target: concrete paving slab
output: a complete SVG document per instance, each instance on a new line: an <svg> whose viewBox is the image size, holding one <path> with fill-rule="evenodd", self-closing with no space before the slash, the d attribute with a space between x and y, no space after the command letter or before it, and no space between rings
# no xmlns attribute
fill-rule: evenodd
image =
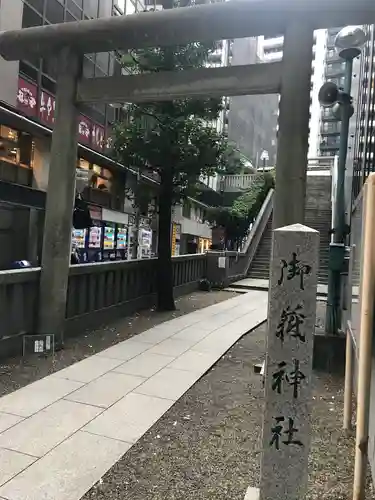
<svg viewBox="0 0 375 500"><path fill-rule="evenodd" d="M151 353L147 351L119 366L114 370L115 372L133 375L148 378L153 375L176 359L175 357Z"/></svg>
<svg viewBox="0 0 375 500"><path fill-rule="evenodd" d="M155 397L163 398L175 401L181 397L197 380L199 376L193 372L173 369L166 367L151 377L136 389L134 392Z"/></svg>
<svg viewBox="0 0 375 500"><path fill-rule="evenodd" d="M52 375L29 385L10 394L0 398L0 412L10 413L17 416L28 417L62 398L82 386L82 383L75 381L56 378Z"/></svg>
<svg viewBox="0 0 375 500"><path fill-rule="evenodd" d="M202 328L202 323L198 323L197 325L189 327L179 332L172 337L175 340L182 340L190 342L192 346L204 338L209 335L209 334L213 329L213 327L205 324Z"/></svg>
<svg viewBox="0 0 375 500"><path fill-rule="evenodd" d="M189 371L196 373L197 375L201 375L205 373L217 360L217 356L215 353L201 352L190 350L183 354L170 364L167 368Z"/></svg>
<svg viewBox="0 0 375 500"><path fill-rule="evenodd" d="M79 500L84 494L129 448L130 444L79 431L54 449L49 453L0 488L0 495L10 500Z"/></svg>
<svg viewBox="0 0 375 500"><path fill-rule="evenodd" d="M65 439L71 435L98 415L102 410L95 407L63 400L60 400L29 418L26 419L0 435L0 448L5 448L37 457L41 457Z"/></svg>
<svg viewBox="0 0 375 500"><path fill-rule="evenodd" d="M130 392L146 380L142 377L112 372L109 372L72 393L65 398L67 400L88 405L93 405L98 407L107 408Z"/></svg>
<svg viewBox="0 0 375 500"><path fill-rule="evenodd" d="M82 429L88 432L110 438L132 443L136 442L173 404L173 401L135 393L130 393L96 418Z"/></svg>
<svg viewBox="0 0 375 500"><path fill-rule="evenodd" d="M120 360L123 362L133 358L150 348L149 344L130 339L119 343L101 352L96 356L103 357Z"/></svg>
<svg viewBox="0 0 375 500"><path fill-rule="evenodd" d="M121 364L121 360L111 358L97 355L94 355L70 366L53 374L53 377L63 379L67 379L77 381L83 383L88 383L113 369L117 366Z"/></svg>
<svg viewBox="0 0 375 500"><path fill-rule="evenodd" d="M0 413L0 433L12 427L23 420L23 418L18 416L13 415L4 413Z"/></svg>
<svg viewBox="0 0 375 500"><path fill-rule="evenodd" d="M184 340L179 340L170 338L172 339L167 339L151 348L149 352L153 354L167 355L168 356L176 357L180 355L191 347L191 342Z"/></svg>
<svg viewBox="0 0 375 500"><path fill-rule="evenodd" d="M143 334L140 339L134 338L125 341L0 399L0 427L3 431L3 442L15 449L39 454L48 452L25 470L17 469L16 475L0 488L0 496L8 500L78 500L120 457L134 443L211 367L241 336L267 318L267 291L252 291L247 293L156 326ZM19 436L15 430L19 425L21 430ZM81 408L90 408L87 414ZM14 449L8 453L20 454Z"/></svg>
<svg viewBox="0 0 375 500"><path fill-rule="evenodd" d="M37 459L11 450L0 449L0 486L4 484L33 463Z"/></svg>

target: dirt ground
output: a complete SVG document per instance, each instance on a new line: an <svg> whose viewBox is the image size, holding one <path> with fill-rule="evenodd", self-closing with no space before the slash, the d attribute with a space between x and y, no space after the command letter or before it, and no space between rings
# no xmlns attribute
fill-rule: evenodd
<svg viewBox="0 0 375 500"><path fill-rule="evenodd" d="M45 357L34 354L23 357L19 357L0 362L0 397L19 388L44 377L53 372L59 370L146 330L160 323L231 298L238 295L236 293L221 291L214 291L210 292L198 292L180 297L176 301L177 310L173 312L159 313L153 309L140 312L130 317L126 317L110 325L91 331L83 332L81 336L67 339L63 350L56 352L54 357L50 356Z"/></svg>
<svg viewBox="0 0 375 500"><path fill-rule="evenodd" d="M257 486L259 481L260 447L263 401L263 393L259 375L254 374L253 365L263 359L265 332L265 324L239 341L216 365L177 402L82 499L87 500L243 500L247 486ZM354 437L346 437L342 430L343 394L343 378L315 372L313 382L313 431L309 470L309 488L306 500L352 500ZM374 492L368 486L367 500L375 498Z"/></svg>

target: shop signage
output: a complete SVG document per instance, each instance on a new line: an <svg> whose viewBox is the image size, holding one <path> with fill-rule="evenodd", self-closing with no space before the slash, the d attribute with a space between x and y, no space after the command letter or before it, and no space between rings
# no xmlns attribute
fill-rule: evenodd
<svg viewBox="0 0 375 500"><path fill-rule="evenodd" d="M30 116L36 116L37 112L37 86L19 77L18 83L17 102L17 108L22 111L26 114Z"/></svg>
<svg viewBox="0 0 375 500"><path fill-rule="evenodd" d="M41 121L51 126L54 124L55 118L55 113L56 101L54 96L42 90L40 93L39 108L39 117Z"/></svg>
<svg viewBox="0 0 375 500"><path fill-rule="evenodd" d="M105 146L105 128L97 124L92 124L92 147L95 149L99 150L103 150Z"/></svg>
<svg viewBox="0 0 375 500"><path fill-rule="evenodd" d="M97 220L102 220L102 208L97 206L90 205L89 208L91 218Z"/></svg>
<svg viewBox="0 0 375 500"><path fill-rule="evenodd" d="M78 141L83 143L90 144L92 129L92 125L90 120L81 114L78 119Z"/></svg>

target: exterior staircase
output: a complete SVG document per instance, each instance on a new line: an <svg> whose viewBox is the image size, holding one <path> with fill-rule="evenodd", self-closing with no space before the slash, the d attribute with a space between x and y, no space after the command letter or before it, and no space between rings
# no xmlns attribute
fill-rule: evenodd
<svg viewBox="0 0 375 500"><path fill-rule="evenodd" d="M318 282L321 284L328 284L328 278L329 245L331 237L329 232L331 228L331 179L327 176L313 176L308 177L305 218L305 225L317 230L320 232L320 264ZM250 266L248 273L249 278L269 280L269 265L271 254L272 232L272 214L268 221Z"/></svg>

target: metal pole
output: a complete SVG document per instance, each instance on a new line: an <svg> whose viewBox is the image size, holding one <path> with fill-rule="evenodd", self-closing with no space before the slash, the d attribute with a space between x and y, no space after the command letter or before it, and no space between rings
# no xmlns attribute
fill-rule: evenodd
<svg viewBox="0 0 375 500"><path fill-rule="evenodd" d="M326 333L337 334L341 326L341 306L340 302L341 294L341 267L338 262L339 254L344 256L345 240L345 178L349 128L349 122L351 115L351 105L349 100L341 105L341 123L340 142L337 175L337 182L334 214L335 214L333 239L330 248L330 266L328 280L328 291L325 328ZM345 69L344 93L350 97L353 59L347 59ZM335 252L337 256L336 260Z"/></svg>

